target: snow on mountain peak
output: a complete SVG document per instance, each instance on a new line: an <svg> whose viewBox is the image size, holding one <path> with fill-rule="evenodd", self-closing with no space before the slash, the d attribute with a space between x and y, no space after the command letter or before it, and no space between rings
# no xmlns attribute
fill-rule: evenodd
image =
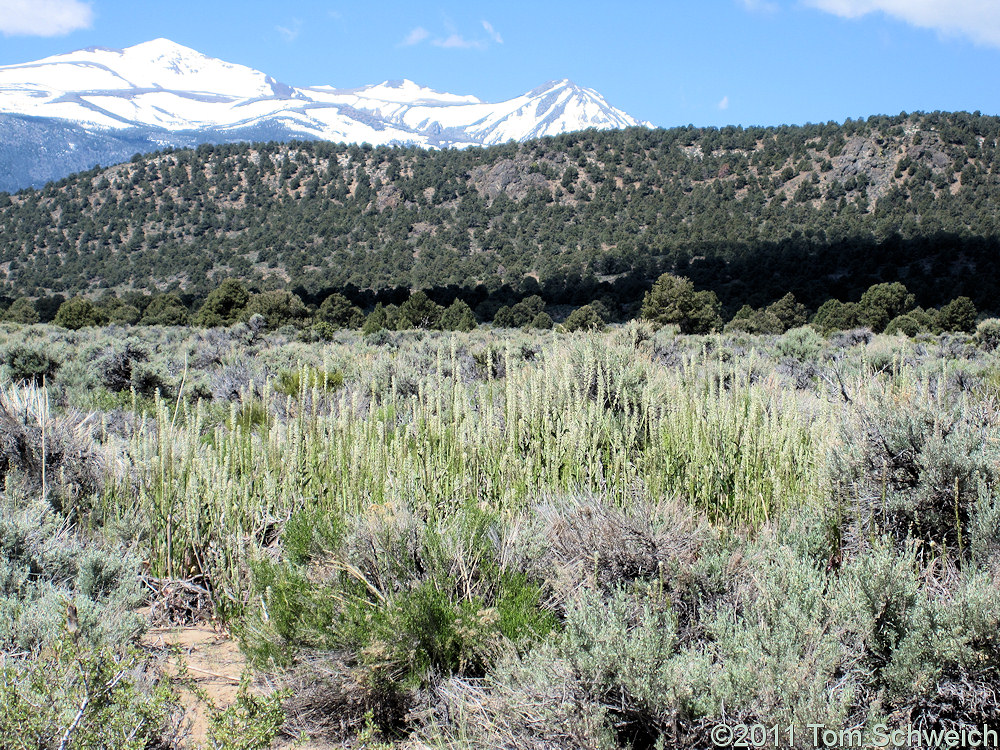
<svg viewBox="0 0 1000 750"><path fill-rule="evenodd" d="M211 93L233 98L263 96L272 94L265 74L248 67L222 61L205 55L193 49L164 38L160 38L128 47L120 51L120 61L116 67L123 68L120 72L138 87L150 87L181 91Z"/></svg>
<svg viewBox="0 0 1000 750"><path fill-rule="evenodd" d="M123 52L133 52L145 54L156 54L205 58L206 56L194 49L168 39L163 37L159 37L151 40L133 45L124 49Z"/></svg>
<svg viewBox="0 0 1000 750"><path fill-rule="evenodd" d="M359 89L359 93L363 92L368 97L385 101L418 103L481 103L480 99L471 95L458 95L441 92L420 85L408 79L400 79L387 81Z"/></svg>
<svg viewBox="0 0 1000 750"><path fill-rule="evenodd" d="M352 89L319 86L296 88L279 83L261 71L213 58L163 37L118 50L94 47L23 64L0 67L0 112L66 120L101 129L151 128L169 131L196 130L223 133L263 128L300 137L357 142L452 146L500 143L590 127L617 128L642 124L608 104L598 92L580 87L567 79L553 81L505 102L487 103L474 96L439 92L404 78Z"/></svg>

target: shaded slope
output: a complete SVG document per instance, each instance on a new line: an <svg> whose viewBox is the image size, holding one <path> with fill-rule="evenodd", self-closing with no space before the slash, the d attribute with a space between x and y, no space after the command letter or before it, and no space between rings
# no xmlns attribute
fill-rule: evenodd
<svg viewBox="0 0 1000 750"><path fill-rule="evenodd" d="M814 307L829 296L854 297L874 281L902 279L927 304L942 304L957 294L968 294L983 308L995 307L1000 208L999 119L960 114L935 114L793 128L594 131L490 148L439 152L312 143L220 146L156 155L106 170L87 172L37 192L20 193L0 208L0 262L8 294L37 291L69 292L156 286L202 293L231 274L263 286L290 286L309 291L351 285L363 288L473 286L549 289L551 298L572 297L579 286L616 278L634 292L664 270L680 271L719 293L727 305L765 304L790 290Z"/></svg>

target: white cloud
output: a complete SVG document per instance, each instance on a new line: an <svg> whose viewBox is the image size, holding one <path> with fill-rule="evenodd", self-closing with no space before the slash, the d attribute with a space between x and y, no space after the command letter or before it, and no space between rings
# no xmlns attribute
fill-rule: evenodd
<svg viewBox="0 0 1000 750"><path fill-rule="evenodd" d="M844 18L858 18L874 12L880 12L921 28L932 29L948 35L961 35L983 44L1000 46L1000 4L995 0L802 0L805 4Z"/></svg>
<svg viewBox="0 0 1000 750"><path fill-rule="evenodd" d="M485 49L489 43L483 40L468 39L457 33L452 33L446 37L433 39L432 44L438 47L453 49Z"/></svg>
<svg viewBox="0 0 1000 750"><path fill-rule="evenodd" d="M0 33L6 36L20 35L35 36L61 36L77 30L89 28L92 24L94 15L90 4L79 0L0 0Z"/></svg>
<svg viewBox="0 0 1000 750"><path fill-rule="evenodd" d="M295 18L291 26L279 26L275 27L277 31L284 41L290 43L295 41L300 34L301 28L301 21Z"/></svg>
<svg viewBox="0 0 1000 750"><path fill-rule="evenodd" d="M411 30L401 43L401 46L412 46L420 43L428 38L430 34L425 28L418 26Z"/></svg>
<svg viewBox="0 0 1000 750"><path fill-rule="evenodd" d="M728 109L730 104L729 99L727 94L719 101L717 105L718 109L723 110L723 111Z"/></svg>
<svg viewBox="0 0 1000 750"><path fill-rule="evenodd" d="M497 32L491 23L483 19L482 25L491 38L498 44L503 44L503 39L499 32Z"/></svg>
<svg viewBox="0 0 1000 750"><path fill-rule="evenodd" d="M484 50L489 48L492 43L503 44L503 38L487 20L480 21L488 37L468 37L459 32L451 22L446 18L444 23L445 33L439 36L433 35L426 28L419 26L411 30L405 38L401 41L399 46L414 46L429 40L431 45L445 49L473 49Z"/></svg>

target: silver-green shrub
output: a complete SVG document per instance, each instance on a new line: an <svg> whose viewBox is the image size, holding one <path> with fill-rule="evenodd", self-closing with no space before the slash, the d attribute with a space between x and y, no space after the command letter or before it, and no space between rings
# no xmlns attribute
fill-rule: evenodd
<svg viewBox="0 0 1000 750"><path fill-rule="evenodd" d="M995 403L988 397L971 398L967 393L951 393L939 381L925 380L898 386L876 386L845 424L829 458L834 490L844 520L845 543L851 546L862 545L884 533L901 543L910 537L950 548L962 554L970 543L969 529L977 527L973 517L977 511L981 484L991 485L1000 470L1000 442L996 439L1000 424Z"/></svg>
<svg viewBox="0 0 1000 750"><path fill-rule="evenodd" d="M77 640L95 647L120 644L132 639L143 630L142 619L134 612L143 599L139 581L139 563L135 556L109 546L81 539L47 503L39 499L30 500L19 493L10 490L0 495L0 649L30 652L49 645L59 638L68 619L76 620Z"/></svg>

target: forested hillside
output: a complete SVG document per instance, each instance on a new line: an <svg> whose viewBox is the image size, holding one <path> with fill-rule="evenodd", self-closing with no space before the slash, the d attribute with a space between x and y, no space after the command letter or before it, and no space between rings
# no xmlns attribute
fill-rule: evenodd
<svg viewBox="0 0 1000 750"><path fill-rule="evenodd" d="M308 300L332 291L405 287L483 296L507 285L512 295L540 294L549 303L580 303L602 296L635 305L659 274L668 270L691 278L697 287L715 290L729 313L746 303L763 306L791 292L813 310L828 298L856 299L874 282L901 280L922 305L939 305L959 295L969 295L980 309L995 310L1000 276L1000 117L934 113L801 127L592 131L494 148L436 151L311 143L208 146L135 158L128 164L79 174L42 189L0 196L0 270L5 276L1 290L6 296L93 293L106 289L160 289L200 297L231 276L262 289L293 288Z"/></svg>

